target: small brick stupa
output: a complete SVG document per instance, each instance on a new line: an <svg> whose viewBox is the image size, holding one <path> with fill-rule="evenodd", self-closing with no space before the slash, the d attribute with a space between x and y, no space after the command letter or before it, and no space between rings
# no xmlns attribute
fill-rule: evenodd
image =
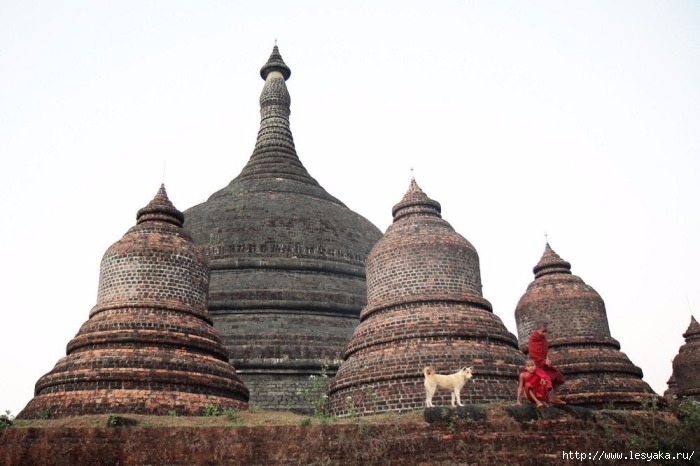
<svg viewBox="0 0 700 466"><path fill-rule="evenodd" d="M677 398L677 384L675 378L675 376L672 372L672 374L667 382L668 387L666 391L665 390L663 395L666 400L670 402Z"/></svg>
<svg viewBox="0 0 700 466"><path fill-rule="evenodd" d="M239 379L218 336L206 307L210 271L204 257L182 226L183 214L173 207L162 185L155 198L137 214L137 224L106 252L102 259L97 303L77 334L67 345L67 355L36 383L35 396L17 418L58 417L104 413L165 414L199 414L208 403L224 408L247 408L248 390Z"/></svg>
<svg viewBox="0 0 700 466"><path fill-rule="evenodd" d="M686 343L680 347L679 352L673 360L673 376L676 383L675 392L676 398L692 398L700 401L700 325L695 318L691 316L691 321L689 327L683 335L685 339ZM671 386L669 382L669 390Z"/></svg>
<svg viewBox="0 0 700 466"><path fill-rule="evenodd" d="M566 380L558 392L568 403L592 407L614 406L619 407L639 407L641 399L656 395L649 385L642 380L642 370L631 362L625 353L621 352L619 342L611 337L604 301L596 291L577 276L571 273L571 264L560 257L546 244L544 254L533 270L536 279L531 283L517 305L515 315L521 351L527 352L528 339L538 321L548 322L549 357L555 366L561 370Z"/></svg>
<svg viewBox="0 0 700 466"><path fill-rule="evenodd" d="M324 366L330 376L334 374L341 360L343 349L359 322L359 315L366 302L365 260L372 246L381 236L380 230L326 191L307 171L297 155L289 121L291 99L285 82L292 74L276 47L259 73L265 81L260 98L260 126L254 150L241 173L224 188L212 194L207 201L185 211L185 226L209 259L212 270L209 309L240 376L252 393L250 402L265 408L303 411L311 408L302 393L308 386L310 375L322 373ZM340 161L329 162L341 168Z"/></svg>
<svg viewBox="0 0 700 466"><path fill-rule="evenodd" d="M524 360L517 346L517 340L493 313L491 304L483 298L478 255L474 247L441 218L441 205L426 196L413 179L408 192L393 209L393 223L372 249L367 260L367 305L361 313L361 322L346 348L343 362L329 389L331 413L342 416L354 413L361 415L386 411L404 411L425 407L424 366L431 365L441 374L455 372L464 366L473 366L473 379L462 389L461 398L464 404L515 399L518 371ZM438 391L432 401L437 406L450 405L450 393Z"/></svg>

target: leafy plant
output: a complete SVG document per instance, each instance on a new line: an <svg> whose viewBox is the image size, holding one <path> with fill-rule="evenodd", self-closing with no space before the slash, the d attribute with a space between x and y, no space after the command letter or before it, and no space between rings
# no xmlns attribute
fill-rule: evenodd
<svg viewBox="0 0 700 466"><path fill-rule="evenodd" d="M308 385L302 390L302 397L309 403L313 415L323 418L327 418L329 415L328 396L327 391L329 381L328 372L328 366L324 365L318 375L314 374L310 375Z"/></svg>
<svg viewBox="0 0 700 466"><path fill-rule="evenodd" d="M689 399L685 399L678 404L677 411L677 417L689 428L693 430L700 430L700 401Z"/></svg>
<svg viewBox="0 0 700 466"><path fill-rule="evenodd" d="M346 399L346 409L350 418L353 419L357 416L357 409L352 399L349 395Z"/></svg>
<svg viewBox="0 0 700 466"><path fill-rule="evenodd" d="M107 419L107 426L109 427L113 427L117 426L118 422L118 416L114 414L110 414Z"/></svg>
<svg viewBox="0 0 700 466"><path fill-rule="evenodd" d="M0 428L4 428L11 427L13 423L14 417L13 415L12 415L10 410L6 410L4 415L0 415Z"/></svg>
<svg viewBox="0 0 700 466"><path fill-rule="evenodd" d="M202 409L202 415L206 417L213 417L217 416L222 413L221 412L218 406L208 401Z"/></svg>
<svg viewBox="0 0 700 466"><path fill-rule="evenodd" d="M241 422L241 418L240 414L238 410L234 408L228 408L222 413L224 413L229 421L233 423L237 424Z"/></svg>
<svg viewBox="0 0 700 466"><path fill-rule="evenodd" d="M248 406L248 411L251 412L258 412L262 410L262 407L258 404L254 403L250 403Z"/></svg>
<svg viewBox="0 0 700 466"><path fill-rule="evenodd" d="M168 415L174 417L178 416L178 414L176 410L169 410L168 413Z"/></svg>
<svg viewBox="0 0 700 466"><path fill-rule="evenodd" d="M646 397L642 397L640 401L641 408L644 410L649 410L654 412L658 412L658 396L653 395Z"/></svg>
<svg viewBox="0 0 700 466"><path fill-rule="evenodd" d="M38 413L39 418L45 420L50 418L51 414L51 412L50 407L44 407L39 410Z"/></svg>

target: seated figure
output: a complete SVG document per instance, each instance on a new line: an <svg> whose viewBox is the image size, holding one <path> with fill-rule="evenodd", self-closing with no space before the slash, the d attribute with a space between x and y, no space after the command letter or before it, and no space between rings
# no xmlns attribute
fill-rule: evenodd
<svg viewBox="0 0 700 466"><path fill-rule="evenodd" d="M553 366L548 356L548 341L546 335L548 330L548 326L546 322L539 322L529 338L528 345L528 357L533 360L537 368L543 370L550 378L552 385L552 389L549 395L548 403L557 404L566 404L556 394L557 389L564 381L563 375L557 368Z"/></svg>
<svg viewBox="0 0 700 466"><path fill-rule="evenodd" d="M537 368L535 362L531 359L527 359L524 367L519 376L519 383L517 395L517 404L521 405L521 398L523 394L530 401L535 404L537 408L546 406L549 397L549 393L552 388L552 382L549 376L544 370Z"/></svg>

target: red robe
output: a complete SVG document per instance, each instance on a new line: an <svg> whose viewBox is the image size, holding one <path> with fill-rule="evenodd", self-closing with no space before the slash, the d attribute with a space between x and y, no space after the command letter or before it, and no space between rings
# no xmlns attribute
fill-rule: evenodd
<svg viewBox="0 0 700 466"><path fill-rule="evenodd" d="M554 367L546 364L548 349L548 342L545 335L540 335L538 332L534 331L530 336L528 344L528 357L534 361L537 368L544 370L551 380L554 387L556 387L564 382L564 378L562 373Z"/></svg>
<svg viewBox="0 0 700 466"><path fill-rule="evenodd" d="M539 401L548 402L548 393L552 388L552 382L548 374L544 371L542 369L536 368L533 373L524 372L525 376L524 385L525 390L532 389L534 395ZM542 379L546 380L546 384L541 384Z"/></svg>

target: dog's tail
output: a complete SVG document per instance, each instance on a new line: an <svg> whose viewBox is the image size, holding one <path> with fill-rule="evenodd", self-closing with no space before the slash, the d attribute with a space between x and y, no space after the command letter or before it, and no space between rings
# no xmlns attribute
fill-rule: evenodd
<svg viewBox="0 0 700 466"><path fill-rule="evenodd" d="M423 370L424 376L426 376L426 377L434 374L435 372L434 368L431 366L426 366Z"/></svg>

